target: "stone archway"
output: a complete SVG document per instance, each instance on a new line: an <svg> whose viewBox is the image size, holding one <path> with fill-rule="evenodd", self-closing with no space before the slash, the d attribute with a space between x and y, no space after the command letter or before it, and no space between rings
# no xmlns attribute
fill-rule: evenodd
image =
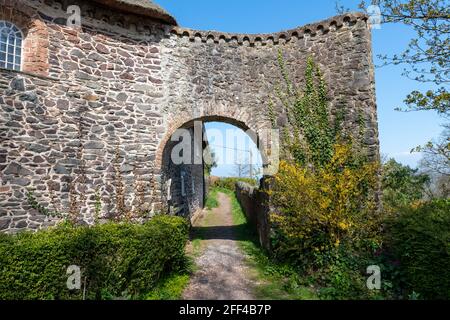
<svg viewBox="0 0 450 320"><path fill-rule="evenodd" d="M178 112L169 114L165 122L167 123L165 134L160 141L156 154L155 165L156 168L161 168L163 160L163 151L165 146L172 136L175 131L180 128L185 128L191 126L195 120L206 122L211 122L215 121L228 123L237 127L245 131L251 130L257 134L262 130L271 128L271 124L268 120L252 117L250 109L246 108L241 108L238 104L212 103L205 103L194 112L185 110L178 110Z"/></svg>
<svg viewBox="0 0 450 320"><path fill-rule="evenodd" d="M205 136L205 131L204 124L210 122L218 122L230 124L248 134L250 138L260 149L260 154L262 159L267 159L264 145L258 146L259 140L258 133L253 131L245 122L227 116L211 115L195 118L183 123L177 128L169 132L161 144L158 152L161 156L157 161L156 166L160 171L160 191L162 203L167 203L166 210L172 214L180 215L188 217L192 217L196 212L204 207L206 188L207 188L204 173L205 165L204 154L207 143ZM190 148L188 157L185 154L181 155L186 157L180 165L179 160L172 158L179 155L179 145L185 143L187 138L189 139L188 143L183 152ZM189 159L190 163L183 162Z"/></svg>
<svg viewBox="0 0 450 320"><path fill-rule="evenodd" d="M159 192L152 184L160 179L164 149L175 130L195 119L205 118L221 120L258 133L272 126L268 118L269 102L282 78L277 60L281 51L295 83L303 84L307 58L312 57L320 68L329 89L331 114L345 113L344 126L355 131L364 122L363 143L372 158L377 159L379 155L377 117L370 29L367 15L350 13L286 31L270 34L237 34L192 30L173 25L173 19L154 16L149 8L140 10L148 19L136 14L136 8L100 5L96 1L80 0L83 28L72 28L63 23L67 13L61 0L38 1L26 0L0 0L0 19L10 20L27 31L27 37L34 45L28 54L34 58L24 64L23 72L0 69L0 232L16 232L22 229L40 229L58 221L29 206L26 195L29 189L35 190L36 201L47 207L56 199L61 210L67 210L68 186L80 172L80 162L87 166L86 200L81 204L83 221L92 224L97 186L102 185L101 197L104 214L109 213L115 195L114 176L111 164L115 160L116 149L120 149L120 171L126 181L126 191L130 204L136 197L135 184L145 183L151 191L148 196L153 204L158 204ZM282 126L282 104L278 102L274 107L277 125Z"/></svg>

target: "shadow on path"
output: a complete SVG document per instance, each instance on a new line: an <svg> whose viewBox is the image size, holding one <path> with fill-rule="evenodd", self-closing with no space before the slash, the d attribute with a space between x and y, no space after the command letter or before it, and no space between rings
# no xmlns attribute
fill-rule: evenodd
<svg viewBox="0 0 450 320"><path fill-rule="evenodd" d="M249 231L249 227L248 224L240 224L242 225L224 226L209 226L205 227L201 226L193 227L191 233L191 239L193 240L197 239L204 240L230 240L241 241L248 240L252 237L250 235L246 236Z"/></svg>
<svg viewBox="0 0 450 320"><path fill-rule="evenodd" d="M201 244L201 252L199 256L195 258L195 262L198 269L194 274L190 282L183 295L184 300L254 300L253 292L256 284L252 278L250 270L246 261L247 258L238 245L238 241L253 239L253 234L247 224L234 225L232 217L232 208L231 199L225 193L218 193L218 199L219 206L209 211L205 211L192 228L191 237L191 241L200 240Z"/></svg>

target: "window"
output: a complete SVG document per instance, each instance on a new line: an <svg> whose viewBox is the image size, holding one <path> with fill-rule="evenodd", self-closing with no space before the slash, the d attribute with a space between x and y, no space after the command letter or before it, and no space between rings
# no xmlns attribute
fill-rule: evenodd
<svg viewBox="0 0 450 320"><path fill-rule="evenodd" d="M4 21L0 21L0 68L21 71L22 51L22 46L23 36L21 31L13 24L9 22Z"/></svg>

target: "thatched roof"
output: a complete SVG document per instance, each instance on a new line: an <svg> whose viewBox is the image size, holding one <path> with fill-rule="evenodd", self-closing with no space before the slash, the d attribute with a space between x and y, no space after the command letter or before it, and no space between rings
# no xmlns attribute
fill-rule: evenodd
<svg viewBox="0 0 450 320"><path fill-rule="evenodd" d="M93 0L96 2L104 5L111 8L122 11L145 16L153 18L161 21L171 25L178 25L174 17L173 17L166 11L158 5L153 3L153 1L149 0Z"/></svg>

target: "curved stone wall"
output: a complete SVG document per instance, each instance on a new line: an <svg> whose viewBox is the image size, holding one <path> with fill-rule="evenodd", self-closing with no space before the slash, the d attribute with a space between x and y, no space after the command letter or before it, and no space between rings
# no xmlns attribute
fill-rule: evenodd
<svg viewBox="0 0 450 320"><path fill-rule="evenodd" d="M48 69L40 73L0 70L0 229L12 232L25 228L36 229L52 224L57 220L47 218L40 209L32 208L27 200L27 189L32 188L38 202L44 207L61 211L68 207L71 182L82 174L86 181L76 186L87 199L81 211L84 221L91 224L96 200L95 191L99 187L104 212L114 212L114 171L112 166L116 148L120 150L121 171L126 183L127 205L134 208L138 200L134 190L135 181L139 179L145 185L146 203L158 203L162 190L160 178L164 148L174 130L193 119L224 119L257 132L270 127L267 118L268 99L281 79L277 59L280 49L294 81L301 83L307 57L312 56L319 65L328 85L332 110L345 109L345 126L350 129L357 127L362 115L365 125L364 142L373 157L378 157L378 138L370 32L365 15L350 14L292 30L270 35L238 35L190 30L150 21L138 16L124 15L86 1L78 1L83 13L81 30L65 26L65 8L60 1L0 0L4 8L11 8L19 2L38 15L40 23L46 26L49 41L48 58L39 56Z"/></svg>

